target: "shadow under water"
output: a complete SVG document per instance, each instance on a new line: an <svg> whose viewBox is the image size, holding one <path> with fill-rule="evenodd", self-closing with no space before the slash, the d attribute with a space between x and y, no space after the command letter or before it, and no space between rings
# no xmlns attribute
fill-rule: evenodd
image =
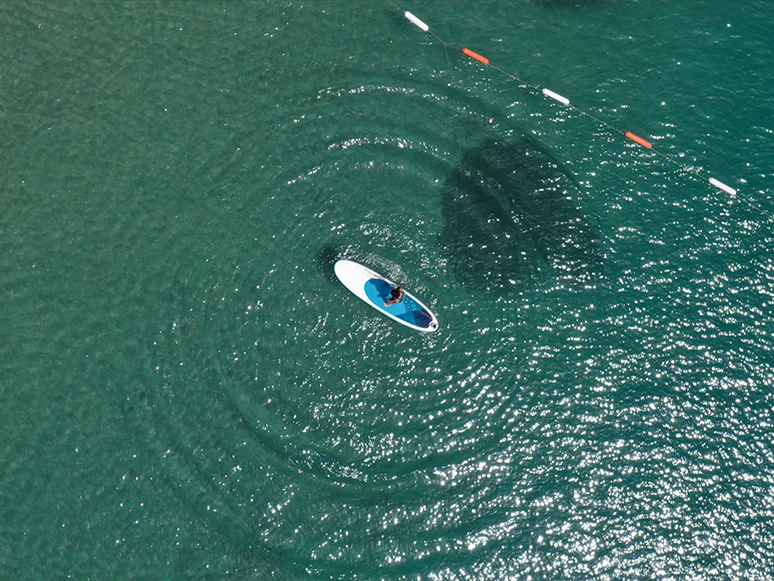
<svg viewBox="0 0 774 581"><path fill-rule="evenodd" d="M583 283L588 282L600 274L602 261L594 231L577 206L579 191L573 179L564 172L554 158L529 136L523 136L517 140L505 143L493 140L467 152L447 181L443 190L442 209L445 222L441 241L448 254L453 274L464 284L477 289L504 293L521 288L529 281L539 278L545 273L558 278Z"/></svg>
<svg viewBox="0 0 774 581"><path fill-rule="evenodd" d="M316 256L316 260L318 268L325 278L332 282L336 281L334 270L334 266L337 261L342 258L349 258L346 251L340 247L329 243L321 247L318 251Z"/></svg>

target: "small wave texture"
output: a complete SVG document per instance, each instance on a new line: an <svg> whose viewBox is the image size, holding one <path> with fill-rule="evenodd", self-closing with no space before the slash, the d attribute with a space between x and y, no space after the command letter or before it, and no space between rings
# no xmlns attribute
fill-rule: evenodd
<svg viewBox="0 0 774 581"><path fill-rule="evenodd" d="M651 137L660 150L739 189L744 198L730 199L668 161L423 34L389 3L341 4L164 3L3 5L5 47L20 57L17 74L0 77L9 147L3 148L2 285L7 298L1 321L2 433L0 560L11 578L77 577L424 580L653 579L768 579L774 567L772 405L773 224L765 212L771 202L770 95L769 3L700 2L671 4L539 1L518 3L411 3L404 5L450 41L457 39L532 82L556 91L609 122ZM437 312L441 328L420 335L381 316L338 284L331 267L341 256L359 260L403 285Z"/></svg>

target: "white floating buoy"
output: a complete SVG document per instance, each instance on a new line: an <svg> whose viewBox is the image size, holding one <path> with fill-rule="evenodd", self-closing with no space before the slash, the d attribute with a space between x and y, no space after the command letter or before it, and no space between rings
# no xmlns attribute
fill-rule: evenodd
<svg viewBox="0 0 774 581"><path fill-rule="evenodd" d="M422 30L426 32L429 30L429 26L415 16L411 12L407 11L403 14L407 19L418 27Z"/></svg>
<svg viewBox="0 0 774 581"><path fill-rule="evenodd" d="M569 105L570 103L569 99L566 98L548 89L542 89L543 94L565 105Z"/></svg>
<svg viewBox="0 0 774 581"><path fill-rule="evenodd" d="M709 178L709 183L714 186L728 193L733 196L735 196L737 192L736 190L714 178Z"/></svg>

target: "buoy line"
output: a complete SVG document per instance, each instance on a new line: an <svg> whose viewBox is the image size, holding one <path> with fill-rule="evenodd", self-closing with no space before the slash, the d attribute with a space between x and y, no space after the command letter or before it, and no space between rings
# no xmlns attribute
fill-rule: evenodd
<svg viewBox="0 0 774 581"><path fill-rule="evenodd" d="M516 75L497 66L492 64L488 58L466 47L460 48L446 41L437 34L423 21L408 11L404 11L391 0L385 0L403 14L405 18L424 32L430 34L443 44L445 50L451 48L515 80L519 83L579 113L592 119L599 124L651 151L666 160L678 166L684 171L708 183L715 188L727 193L733 198L739 199L769 218L774 217L771 213L761 208L756 204L740 194L736 189L713 177L706 177L695 169L654 148L650 141L629 131L622 130L586 111L572 104L569 99L547 88L541 88L520 78Z"/></svg>

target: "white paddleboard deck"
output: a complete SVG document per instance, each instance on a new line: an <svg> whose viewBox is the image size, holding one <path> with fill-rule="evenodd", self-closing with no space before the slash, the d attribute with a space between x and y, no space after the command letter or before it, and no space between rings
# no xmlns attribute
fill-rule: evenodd
<svg viewBox="0 0 774 581"><path fill-rule="evenodd" d="M336 262L334 266L334 271L337 277L347 289L371 306L394 320L402 324L422 332L432 332L438 328L438 321L434 313L415 297L404 289L404 298L396 304L385 306L387 300L393 287L398 286L385 277L363 265L350 260L343 259Z"/></svg>

